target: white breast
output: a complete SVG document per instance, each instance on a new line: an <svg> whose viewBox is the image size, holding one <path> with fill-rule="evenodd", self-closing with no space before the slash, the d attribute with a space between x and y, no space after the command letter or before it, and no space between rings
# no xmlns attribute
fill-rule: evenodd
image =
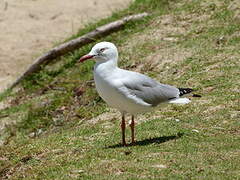
<svg viewBox="0 0 240 180"><path fill-rule="evenodd" d="M144 112L151 110L151 107L147 108L147 107L137 103L123 94L119 92L118 88L120 88L121 84L121 78L119 78L118 72L112 72L108 74L107 75L96 69L95 68L94 74L94 78L97 90L102 99L110 106L117 109L121 112L127 112L133 114Z"/></svg>
<svg viewBox="0 0 240 180"><path fill-rule="evenodd" d="M105 101L111 106L116 108L116 104L118 103L119 99L120 98L117 98L119 95L115 89L111 85L108 81L99 76L95 74L94 73L95 85L96 83L96 88L99 94L103 99Z"/></svg>

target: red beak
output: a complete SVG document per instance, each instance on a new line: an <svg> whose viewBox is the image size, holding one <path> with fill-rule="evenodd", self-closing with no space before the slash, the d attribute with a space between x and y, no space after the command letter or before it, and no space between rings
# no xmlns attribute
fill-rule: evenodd
<svg viewBox="0 0 240 180"><path fill-rule="evenodd" d="M90 59L94 57L94 55L85 55L81 57L78 62L83 62L88 59Z"/></svg>

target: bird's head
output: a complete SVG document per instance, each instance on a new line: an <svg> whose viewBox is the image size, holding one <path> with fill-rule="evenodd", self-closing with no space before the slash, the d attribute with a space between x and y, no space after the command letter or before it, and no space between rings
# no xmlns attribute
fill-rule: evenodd
<svg viewBox="0 0 240 180"><path fill-rule="evenodd" d="M100 42L93 46L93 47L90 52L86 55L82 56L79 60L79 62L82 62L88 59L93 59L97 62L101 61L105 62L104 61L114 60L117 61L118 57L118 52L116 47L113 43L107 42Z"/></svg>

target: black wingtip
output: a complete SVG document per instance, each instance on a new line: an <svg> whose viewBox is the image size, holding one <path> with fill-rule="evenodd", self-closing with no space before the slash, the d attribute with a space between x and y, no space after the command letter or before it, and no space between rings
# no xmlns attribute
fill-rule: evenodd
<svg viewBox="0 0 240 180"><path fill-rule="evenodd" d="M193 94L192 98L193 97L202 97L202 96L197 94Z"/></svg>
<svg viewBox="0 0 240 180"><path fill-rule="evenodd" d="M184 95L192 92L194 90L190 88L178 88L180 92L179 96L183 96Z"/></svg>
<svg viewBox="0 0 240 180"><path fill-rule="evenodd" d="M195 91L193 89L189 88L178 88L180 92L179 96L183 96L183 95L191 93L193 91ZM193 94L192 97L202 97L202 96L197 94Z"/></svg>

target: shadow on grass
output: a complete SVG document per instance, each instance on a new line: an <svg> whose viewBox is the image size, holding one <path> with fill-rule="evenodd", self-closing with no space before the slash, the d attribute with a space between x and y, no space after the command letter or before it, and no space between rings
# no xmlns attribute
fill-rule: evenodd
<svg viewBox="0 0 240 180"><path fill-rule="evenodd" d="M158 137L145 139L140 141L137 141L133 144L128 144L127 147L134 146L144 146L155 143L155 144L159 144L172 140L180 138L183 136L183 133L178 133L177 135L167 136ZM119 144L112 145L105 148L117 148L124 147L123 145L119 143Z"/></svg>

